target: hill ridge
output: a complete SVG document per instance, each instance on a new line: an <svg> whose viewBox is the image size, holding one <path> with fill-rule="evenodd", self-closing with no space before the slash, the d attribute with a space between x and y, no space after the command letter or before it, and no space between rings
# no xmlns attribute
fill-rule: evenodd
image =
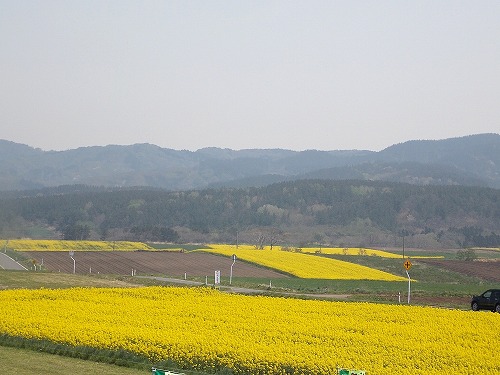
<svg viewBox="0 0 500 375"><path fill-rule="evenodd" d="M322 177L329 179L358 179L406 182L423 185L464 185L500 188L500 134L486 133L439 140L412 140L390 146L378 152L363 150L311 150L295 151L283 149L254 149L234 150L226 148L208 147L193 151L164 148L148 143L124 145L91 146L62 151L45 151L25 145L0 139L0 190L23 190L77 184L111 187L147 186L172 190L200 189L208 187L257 186L272 182Z"/></svg>

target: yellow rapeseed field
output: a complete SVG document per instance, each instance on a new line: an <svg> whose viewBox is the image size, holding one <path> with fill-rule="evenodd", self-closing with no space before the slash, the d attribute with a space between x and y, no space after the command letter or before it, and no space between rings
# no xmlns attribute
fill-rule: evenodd
<svg viewBox="0 0 500 375"><path fill-rule="evenodd" d="M18 251L123 251L146 250L154 250L153 248L141 242L119 241L86 241L56 240L43 240L21 239L16 239L14 240L0 240L0 244L10 249Z"/></svg>
<svg viewBox="0 0 500 375"><path fill-rule="evenodd" d="M327 247L305 247L300 250L306 253L320 253L324 254L347 255L359 255L378 256L386 258L401 258L401 255L385 251L367 248L363 248Z"/></svg>
<svg viewBox="0 0 500 375"><path fill-rule="evenodd" d="M301 252L308 253L313 253L330 254L339 255L362 256L376 256L386 258L402 258L401 254L393 253L386 251L368 248L360 248L320 247L304 247L306 248L301 248ZM416 259L431 258L445 258L442 256L416 256L412 255L411 257Z"/></svg>
<svg viewBox="0 0 500 375"><path fill-rule="evenodd" d="M144 287L140 288L79 288L59 290L0 290L0 303L2 314L0 333L31 338L41 338L72 345L83 345L100 348L120 348L146 356L153 362L169 358L186 368L213 370L225 367L233 370L235 374L304 374L329 375L334 373L337 366L366 370L369 375L386 374L410 375L429 374L500 374L500 363L497 346L500 323L499 314L398 305L301 300L297 299L227 294L210 288Z"/></svg>
<svg viewBox="0 0 500 375"><path fill-rule="evenodd" d="M405 281L405 278L398 276L372 268L343 261L316 256L311 254L285 251L282 251L278 248L273 247L272 251L268 246L262 250L257 250L249 245L236 247L233 245L226 245L214 244L209 246L211 248L204 251L230 256L234 254L240 259L271 268L302 278L333 279L368 280L397 281Z"/></svg>

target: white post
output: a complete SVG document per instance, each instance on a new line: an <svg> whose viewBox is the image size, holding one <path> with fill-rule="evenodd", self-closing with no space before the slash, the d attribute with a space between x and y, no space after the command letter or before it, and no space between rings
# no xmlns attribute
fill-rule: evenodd
<svg viewBox="0 0 500 375"><path fill-rule="evenodd" d="M230 273L230 277L229 284L232 285L232 281L233 267L235 263L236 257L236 256L234 253L232 256L233 262L231 266Z"/></svg>
<svg viewBox="0 0 500 375"><path fill-rule="evenodd" d="M410 304L410 300L411 288L411 279L409 274L407 270L406 272L408 277L408 304Z"/></svg>
<svg viewBox="0 0 500 375"><path fill-rule="evenodd" d="M74 258L73 259L74 252L72 251L69 252L70 256L70 257L73 261L73 272L75 275L76 271L76 262Z"/></svg>
<svg viewBox="0 0 500 375"><path fill-rule="evenodd" d="M216 270L214 273L214 286L215 288L219 288L220 282L220 270Z"/></svg>

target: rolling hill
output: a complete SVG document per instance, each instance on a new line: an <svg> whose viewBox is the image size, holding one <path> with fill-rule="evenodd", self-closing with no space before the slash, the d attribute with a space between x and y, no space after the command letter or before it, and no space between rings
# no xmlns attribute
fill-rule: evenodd
<svg viewBox="0 0 500 375"><path fill-rule="evenodd" d="M295 151L279 149L259 149L237 150L214 148L206 148L195 151L175 150L148 144L93 146L64 151L45 151L5 140L0 140L0 191L25 190L64 185L79 185L114 187L146 186L171 190L183 190L213 187L239 187L262 186L276 182L315 178L338 180L349 179L401 182L422 185L462 185L500 188L500 134L479 134L464 137L433 141L423 140L414 140L391 146L381 151L351 150L321 151L315 150Z"/></svg>

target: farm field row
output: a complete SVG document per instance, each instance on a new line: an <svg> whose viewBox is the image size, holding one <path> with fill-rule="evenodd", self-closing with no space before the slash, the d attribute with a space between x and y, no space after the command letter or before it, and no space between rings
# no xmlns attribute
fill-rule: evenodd
<svg viewBox="0 0 500 375"><path fill-rule="evenodd" d="M357 248L335 247L304 247L300 248L300 252L305 253L310 253L330 255L338 255L361 256L375 256L385 258L391 258L396 259L401 258L401 254L396 253L382 250L367 248ZM435 258L440 259L444 257L440 255L438 256L427 255L429 256L417 255L419 256L412 256L412 258L417 259L424 259Z"/></svg>
<svg viewBox="0 0 500 375"><path fill-rule="evenodd" d="M386 272L340 260L321 257L308 253L281 251L278 249L265 248L261 250L257 250L251 246L239 246L212 244L206 251L212 253L221 254L230 257L234 255L240 259L287 273L300 278L320 279L369 280L396 281L404 281L407 279Z"/></svg>
<svg viewBox="0 0 500 375"><path fill-rule="evenodd" d="M425 263L425 264L449 270L474 277L479 277L491 281L500 283L500 261L477 261L473 262L469 261L447 261L436 259L422 259L421 262Z"/></svg>
<svg viewBox="0 0 500 375"><path fill-rule="evenodd" d="M230 256L235 252L240 260L235 268L239 276L274 278L289 275L301 278L362 280L406 281L405 278L372 268L358 265L344 261L315 256L316 254L281 251L279 247L272 251L268 248L263 250L257 250L251 245L241 245L237 249L233 246L216 244L204 249L187 252L173 251L114 252L110 251L80 251L72 256L60 251L23 251L32 261L32 267L43 267L47 270L58 272L129 274L164 274L172 277L195 276L212 276L215 270L220 270L223 276L227 275L232 268ZM212 257L203 257L203 253L211 253ZM226 257L217 257L213 254L222 255Z"/></svg>
<svg viewBox="0 0 500 375"><path fill-rule="evenodd" d="M229 277L233 254L238 256L233 268L235 277L274 279L287 277L286 274L301 278L314 278L326 280L355 280L370 279L367 275L377 272L374 279L383 280L394 280L394 275L405 281L402 259L377 256L347 256L341 255L297 253L268 249L256 250L252 247L240 246L237 250L234 246L214 245L212 249L182 252L176 251L114 251L81 251L73 255L74 263L67 252L51 251L18 252L31 260L23 263L28 269L36 267L55 272L73 273L73 266L78 274L113 274L117 275L146 274L161 275L178 278L189 277L205 278L213 276L215 270L220 270L222 278ZM454 260L436 259L432 257L412 257L414 264L411 276L417 280L432 281L428 278L436 273L433 269L449 270L440 277L431 277L434 281L450 282L462 280L464 275L490 281L500 281L500 262L493 259L486 261L468 262ZM330 257L336 257L339 259L326 259ZM459 272L456 275L450 271Z"/></svg>
<svg viewBox="0 0 500 375"><path fill-rule="evenodd" d="M73 272L73 262L65 253L70 249L77 251L75 268L76 273L107 273L127 275L134 273L160 273L175 277L182 277L186 275L197 277L211 276L215 270L221 270L223 276L229 272L229 266L223 262L201 261L201 267L176 253L191 253L180 246L166 245L155 244L154 248L147 244L138 242L37 240L4 240L4 249L23 250L32 260L34 264L24 264L31 267L44 265L44 269L59 272ZM267 273L262 270L246 273L247 264L239 262L237 267L243 271L239 275L250 277L281 277L286 274L301 278L336 279L355 279L404 281L406 277L399 272L395 273L391 270L373 269L369 264L374 262L359 262L360 257L365 258L397 259L402 256L393 251L385 251L367 248L358 248L306 247L298 249L287 249L276 245L271 253L269 246L260 251L251 245L241 245L237 247L233 245L212 244L203 250L228 257L238 252L238 258L269 269ZM498 281L498 270L500 263L479 264L478 262L470 263L466 268L458 269L458 263L452 263L445 260L439 261L442 256L429 251L429 255L412 255L412 259L445 268L455 269L468 275L480 277L484 275L487 280ZM114 253L123 252L122 258L115 255L105 256L98 255L106 252ZM322 258L337 255L344 258L326 260ZM191 246L196 254L203 246ZM147 255L136 255L137 250L147 251ZM494 256L495 250L480 250ZM306 254L319 256L305 258ZM161 255L149 255L154 252L162 253ZM89 251L95 252L95 255L88 255ZM163 255L169 252L177 255ZM50 252L60 254L51 256ZM362 263L366 263L365 268L361 267Z"/></svg>
<svg viewBox="0 0 500 375"><path fill-rule="evenodd" d="M48 272L33 272L4 270L0 269L0 290L15 289L52 289L76 287L131 287L144 286L144 284L136 282L137 278L127 277L116 275L88 275Z"/></svg>
<svg viewBox="0 0 500 375"><path fill-rule="evenodd" d="M26 257L36 260L36 264L51 272L73 273L73 266L77 274L101 274L132 275L133 271L137 275L151 274L178 278L191 277L213 277L215 270L221 270L221 277L229 277L231 262L228 258L201 252L141 252L80 252L73 255L74 263L67 253L49 251L45 252L37 251L35 252L22 252ZM234 269L234 275L258 278L286 278L287 276L278 272L244 262L239 262Z"/></svg>
<svg viewBox="0 0 500 375"><path fill-rule="evenodd" d="M42 240L20 239L16 239L12 240L1 240L0 245L3 241L3 248L8 248L17 251L78 251L130 251L145 250L152 251L155 249L143 242L119 241L84 241L56 240Z"/></svg>
<svg viewBox="0 0 500 375"><path fill-rule="evenodd" d="M320 375L334 373L337 366L367 370L368 374L392 373L413 375L435 373L443 374L500 373L500 363L491 359L497 358L496 333L500 328L499 314L410 306L344 302L310 301L286 298L234 295L207 288L144 287L140 288L78 288L59 290L6 290L0 292L3 318L0 322L0 333L29 338L49 339L55 342L111 349L123 349L148 357L152 363L169 358L184 368L205 370L230 369L236 374L269 374L304 373Z"/></svg>
<svg viewBox="0 0 500 375"><path fill-rule="evenodd" d="M181 245L159 244L147 244L142 242L122 241L59 240L5 239L0 239L0 243L5 248L17 251L135 251L140 250L153 251L157 250L164 251L189 251L184 249L196 250L205 246L201 245ZM390 258L398 258L400 255L390 251L366 248L327 247L321 246L316 247L304 247L293 249L303 253L311 253L326 254L376 256ZM274 246L275 250L291 251L290 248L281 246ZM252 249L256 249L254 245L241 245L237 248ZM414 256L414 258L442 258L442 256ZM229 245L218 244L209 246L222 247L231 247L236 248L236 245ZM267 245L266 249L270 249Z"/></svg>

